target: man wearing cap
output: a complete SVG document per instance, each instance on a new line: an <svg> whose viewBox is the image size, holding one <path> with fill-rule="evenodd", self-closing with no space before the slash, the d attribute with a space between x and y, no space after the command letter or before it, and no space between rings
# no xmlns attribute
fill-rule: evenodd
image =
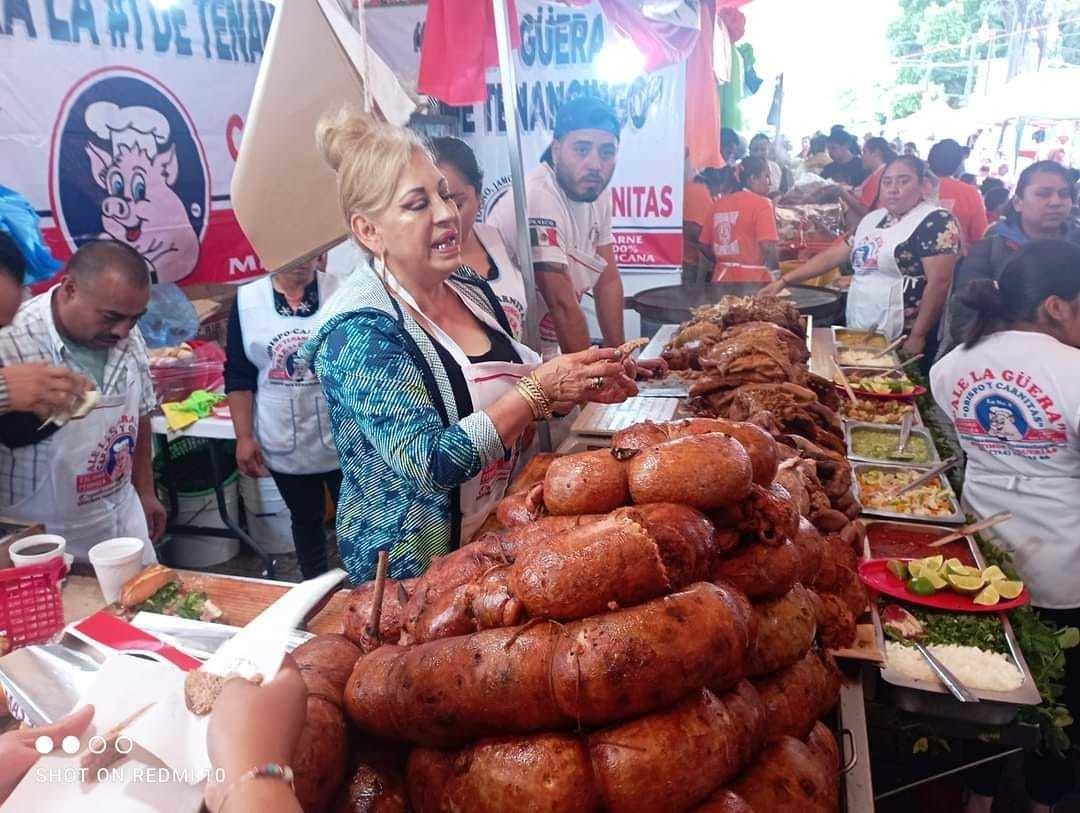
<svg viewBox="0 0 1080 813"><path fill-rule="evenodd" d="M941 206L952 213L960 226L964 251L983 237L988 225L985 204L977 188L961 181L957 177L970 151L952 139L944 139L933 146L928 155L928 163L931 170L940 180L938 195Z"/></svg>
<svg viewBox="0 0 1080 813"><path fill-rule="evenodd" d="M526 190L528 225L539 300L540 351L546 360L562 352L570 353L586 349L591 345L587 320L580 304L585 292L593 292L598 323L606 346L616 346L624 342L623 311L623 286L614 256L611 223L611 197L606 192L615 167L619 144L620 126L612 108L597 97L583 96L564 103L559 110L551 144L542 157L540 165L526 177ZM513 197L506 193L489 214L489 222L496 226L511 251L518 245Z"/></svg>

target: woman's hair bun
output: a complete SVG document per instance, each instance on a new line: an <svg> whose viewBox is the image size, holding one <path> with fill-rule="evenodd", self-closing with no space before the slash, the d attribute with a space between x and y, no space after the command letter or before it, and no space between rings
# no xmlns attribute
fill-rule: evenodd
<svg viewBox="0 0 1080 813"><path fill-rule="evenodd" d="M996 281L988 279L977 279L972 281L958 293L959 302L977 312L992 317L1000 317L1004 311L1005 301Z"/></svg>
<svg viewBox="0 0 1080 813"><path fill-rule="evenodd" d="M339 171L345 157L361 146L369 135L375 122L371 117L346 107L334 113L323 117L318 123L316 129L316 142L324 160L335 172Z"/></svg>

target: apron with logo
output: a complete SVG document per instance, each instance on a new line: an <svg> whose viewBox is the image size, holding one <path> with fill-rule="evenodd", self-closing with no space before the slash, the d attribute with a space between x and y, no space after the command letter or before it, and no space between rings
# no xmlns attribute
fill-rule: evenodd
<svg viewBox="0 0 1080 813"><path fill-rule="evenodd" d="M918 205L891 226L881 227L876 226L887 216L886 210L878 210L863 218L854 237L851 254L854 275L848 294L846 313L847 327L859 330L876 330L882 332L891 340L898 338L903 331L905 278L896 262L895 251L900 244L909 239L924 218L938 207L925 202Z"/></svg>
<svg viewBox="0 0 1080 813"><path fill-rule="evenodd" d="M246 355L258 370L257 390L255 394L254 432L268 468L277 472L291 474L313 474L336 470L341 466L332 436L329 416L320 382L311 368L300 356L300 351L318 325L317 311L307 316L282 316L275 308L271 276L240 288L238 295L238 310ZM317 273L320 307L336 287L336 279Z"/></svg>
<svg viewBox="0 0 1080 813"><path fill-rule="evenodd" d="M495 362L473 363L446 332L420 311L411 294L389 273L382 273L381 277L393 295L412 309L414 317L429 334L459 365L471 399L474 411L481 411L511 390L519 379L528 375L540 364L540 356L511 337L510 341L523 363ZM518 441L508 459L493 460L473 478L459 486L461 521L460 538L462 545L469 541L503 497L522 446ZM479 321L496 331L503 332L495 319L464 297L459 298Z"/></svg>
<svg viewBox="0 0 1080 813"><path fill-rule="evenodd" d="M497 279L489 279L488 283L496 297L503 310L511 329L511 337L520 340L524 329L526 298L524 280L520 270L513 262L498 230L489 225L479 223L474 225L474 230L481 244L496 266L498 274Z"/></svg>
<svg viewBox="0 0 1080 813"><path fill-rule="evenodd" d="M121 392L101 397L96 406L83 418L70 421L39 446L47 461L48 471L33 494L10 506L5 512L11 516L43 522L49 532L66 538L66 550L81 561L86 561L89 548L101 541L117 537L135 537L144 541L143 564L153 564L156 560L142 506L131 480L138 433L140 402L139 373L135 360L130 358L126 362L128 386ZM119 365L114 376L125 367Z"/></svg>
<svg viewBox="0 0 1080 813"><path fill-rule="evenodd" d="M585 294L593 289L600 276L606 268L606 260L597 253L566 248L567 273L575 294L576 299L580 303ZM559 342L552 316L541 298L538 303L541 310L541 317L539 322L540 350L544 360L549 360L561 354Z"/></svg>
<svg viewBox="0 0 1080 813"><path fill-rule="evenodd" d="M1034 606L1056 609L1080 608L1080 580L1075 577L1080 571L1080 543L1076 538L1076 529L1080 527L1080 478L1060 476L1039 477L996 473L969 464L965 472L964 487L964 502L978 517L988 517L1001 511L1011 511L1014 517L992 531L1001 547L1012 555L1014 566L1030 590Z"/></svg>

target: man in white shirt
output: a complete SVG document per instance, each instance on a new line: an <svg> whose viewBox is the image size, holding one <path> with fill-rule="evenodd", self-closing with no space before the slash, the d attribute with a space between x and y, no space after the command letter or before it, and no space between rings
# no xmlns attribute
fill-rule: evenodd
<svg viewBox="0 0 1080 813"><path fill-rule="evenodd" d="M144 564L157 560L150 542L164 532L166 513L155 493L151 463L150 413L156 406L146 347L136 324L147 308L151 284L144 259L129 246L109 239L85 244L70 258L60 284L21 305L11 325L0 330L0 364L37 361L67 368L91 380L99 394L97 403L85 416L65 422L61 428L14 449L0 444L0 515L44 523L49 531L67 538L67 550L83 561L92 544L117 536L137 537L144 541Z"/></svg>
<svg viewBox="0 0 1080 813"><path fill-rule="evenodd" d="M769 170L770 182L769 195L780 191L783 177L782 169L778 163L770 158L770 150L771 142L767 135L760 133L751 138L749 149L750 156L759 158L767 163Z"/></svg>
<svg viewBox="0 0 1080 813"><path fill-rule="evenodd" d="M530 239L539 300L540 353L546 358L587 349L591 343L586 317L579 303L586 292L593 292L598 323L606 346L618 346L624 342L623 311L623 287L614 255L611 225L611 198L607 191L616 163L621 128L612 108L599 98L584 95L567 102L559 109L552 142L537 168L526 177L526 193ZM513 197L506 193L489 215L488 222L496 226L511 251L518 245Z"/></svg>

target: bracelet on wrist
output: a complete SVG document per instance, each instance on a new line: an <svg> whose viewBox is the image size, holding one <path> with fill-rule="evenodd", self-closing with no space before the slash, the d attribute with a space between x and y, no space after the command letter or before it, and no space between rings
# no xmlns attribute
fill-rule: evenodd
<svg viewBox="0 0 1080 813"><path fill-rule="evenodd" d="M263 778L279 780L287 784L290 789L295 792L293 769L289 766L276 763L268 763L264 766L251 768L231 783L226 790L218 807L218 813L225 811L228 800L236 788L247 781Z"/></svg>
<svg viewBox="0 0 1080 813"><path fill-rule="evenodd" d="M538 383L532 376L527 376L518 380L516 388L529 404L533 412L534 420L549 420L552 416L552 403Z"/></svg>

